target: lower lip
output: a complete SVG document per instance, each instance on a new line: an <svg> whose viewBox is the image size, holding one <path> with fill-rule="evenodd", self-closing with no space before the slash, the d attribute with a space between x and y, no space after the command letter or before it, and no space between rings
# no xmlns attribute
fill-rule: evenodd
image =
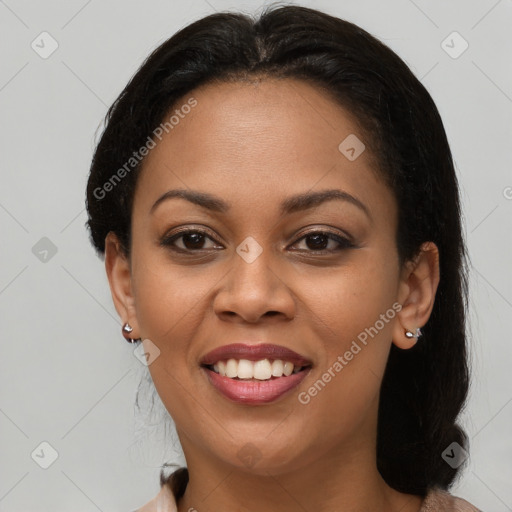
<svg viewBox="0 0 512 512"><path fill-rule="evenodd" d="M263 381L237 380L222 376L207 368L203 367L211 384L222 394L227 398L235 402L254 405L269 403L275 401L283 396L299 385L309 372L311 368L306 369L286 377L286 376Z"/></svg>

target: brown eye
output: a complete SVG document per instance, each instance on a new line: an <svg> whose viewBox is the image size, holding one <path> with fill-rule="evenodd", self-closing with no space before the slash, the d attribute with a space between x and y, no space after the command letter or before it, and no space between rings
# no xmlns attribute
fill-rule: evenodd
<svg viewBox="0 0 512 512"><path fill-rule="evenodd" d="M205 237L202 233L192 232L191 233L187 233L181 236L184 245L186 249L202 249L203 247Z"/></svg>
<svg viewBox="0 0 512 512"><path fill-rule="evenodd" d="M307 234L298 240L296 244L304 239L306 247L306 252L333 252L348 248L355 247L355 245L347 238L341 236L330 232L320 231L315 231ZM328 246L331 241L332 243L330 249Z"/></svg>
<svg viewBox="0 0 512 512"><path fill-rule="evenodd" d="M316 250L322 250L326 249L329 242L330 241L329 237L323 234L316 234L312 235L305 236L306 244L309 249Z"/></svg>
<svg viewBox="0 0 512 512"><path fill-rule="evenodd" d="M169 246L171 249L183 252L194 252L214 248L219 246L209 247L204 247L205 242L207 239L213 242L216 242L204 232L200 230L183 230L170 236L164 237L161 242L161 246ZM177 244L176 242L180 240L181 238L181 242Z"/></svg>

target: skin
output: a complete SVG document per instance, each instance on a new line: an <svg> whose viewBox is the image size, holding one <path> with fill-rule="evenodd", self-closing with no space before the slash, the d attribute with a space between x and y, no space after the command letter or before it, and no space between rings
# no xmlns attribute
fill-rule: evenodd
<svg viewBox="0 0 512 512"><path fill-rule="evenodd" d="M418 512L422 498L394 491L379 475L376 464L378 393L392 342L405 351L417 341L406 338L403 330L424 326L431 313L439 280L438 247L426 242L417 258L400 266L396 247L397 205L391 190L386 186L372 162L371 141L365 140L366 150L351 162L337 148L350 133L364 139L356 120L322 91L302 81L266 79L254 82L209 84L190 93L199 103L149 154L137 184L133 208L131 258L124 257L114 233L107 235L105 264L115 306L122 320L133 327L132 337L151 340L161 354L148 366L158 394L174 420L189 468L190 480L177 511L277 511L316 510ZM209 383L198 361L213 348L240 341L274 343L288 347L312 360L314 368L298 388L275 403L252 406L230 402ZM297 393L308 390L364 330L371 326L397 302L403 307L306 406L298 402ZM333 200L281 217L279 203L293 194L337 188L353 195L367 207L369 215L348 201ZM164 192L178 188L209 192L232 205L226 213L215 213L181 198L164 201L150 214L151 207ZM158 243L166 234L175 234L177 226L209 231L199 242L181 237L174 245L189 249L188 257ZM353 239L355 248L341 248L335 240L303 238L306 233L324 229ZM235 250L250 235L264 250L250 265ZM250 442L259 459L250 466L238 452Z"/></svg>

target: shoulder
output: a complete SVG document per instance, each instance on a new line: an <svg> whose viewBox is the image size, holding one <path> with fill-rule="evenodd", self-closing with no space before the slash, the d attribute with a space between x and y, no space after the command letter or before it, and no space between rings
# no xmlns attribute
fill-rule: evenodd
<svg viewBox="0 0 512 512"><path fill-rule="evenodd" d="M429 491L425 498L422 506L419 512L483 512L467 501L454 495L449 492L438 488L434 488Z"/></svg>
<svg viewBox="0 0 512 512"><path fill-rule="evenodd" d="M177 512L176 502L172 493L168 486L163 486L155 497L147 503L133 512Z"/></svg>

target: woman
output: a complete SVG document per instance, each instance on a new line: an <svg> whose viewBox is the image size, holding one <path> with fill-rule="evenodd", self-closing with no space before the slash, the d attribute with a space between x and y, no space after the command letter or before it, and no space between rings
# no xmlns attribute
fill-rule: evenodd
<svg viewBox="0 0 512 512"><path fill-rule="evenodd" d="M106 127L94 155L87 190L88 225L97 254L103 255L112 295L127 341L142 343L153 383L176 427L187 465L166 478L161 472L161 492L139 511L298 510L368 510L414 512L478 509L447 491L466 461L467 437L455 421L466 400L468 384L465 331L467 281L458 187L450 150L439 113L429 94L397 55L358 26L311 9L294 6L269 9L256 21L237 13L214 14L189 25L160 46L148 58L107 113Z"/></svg>

